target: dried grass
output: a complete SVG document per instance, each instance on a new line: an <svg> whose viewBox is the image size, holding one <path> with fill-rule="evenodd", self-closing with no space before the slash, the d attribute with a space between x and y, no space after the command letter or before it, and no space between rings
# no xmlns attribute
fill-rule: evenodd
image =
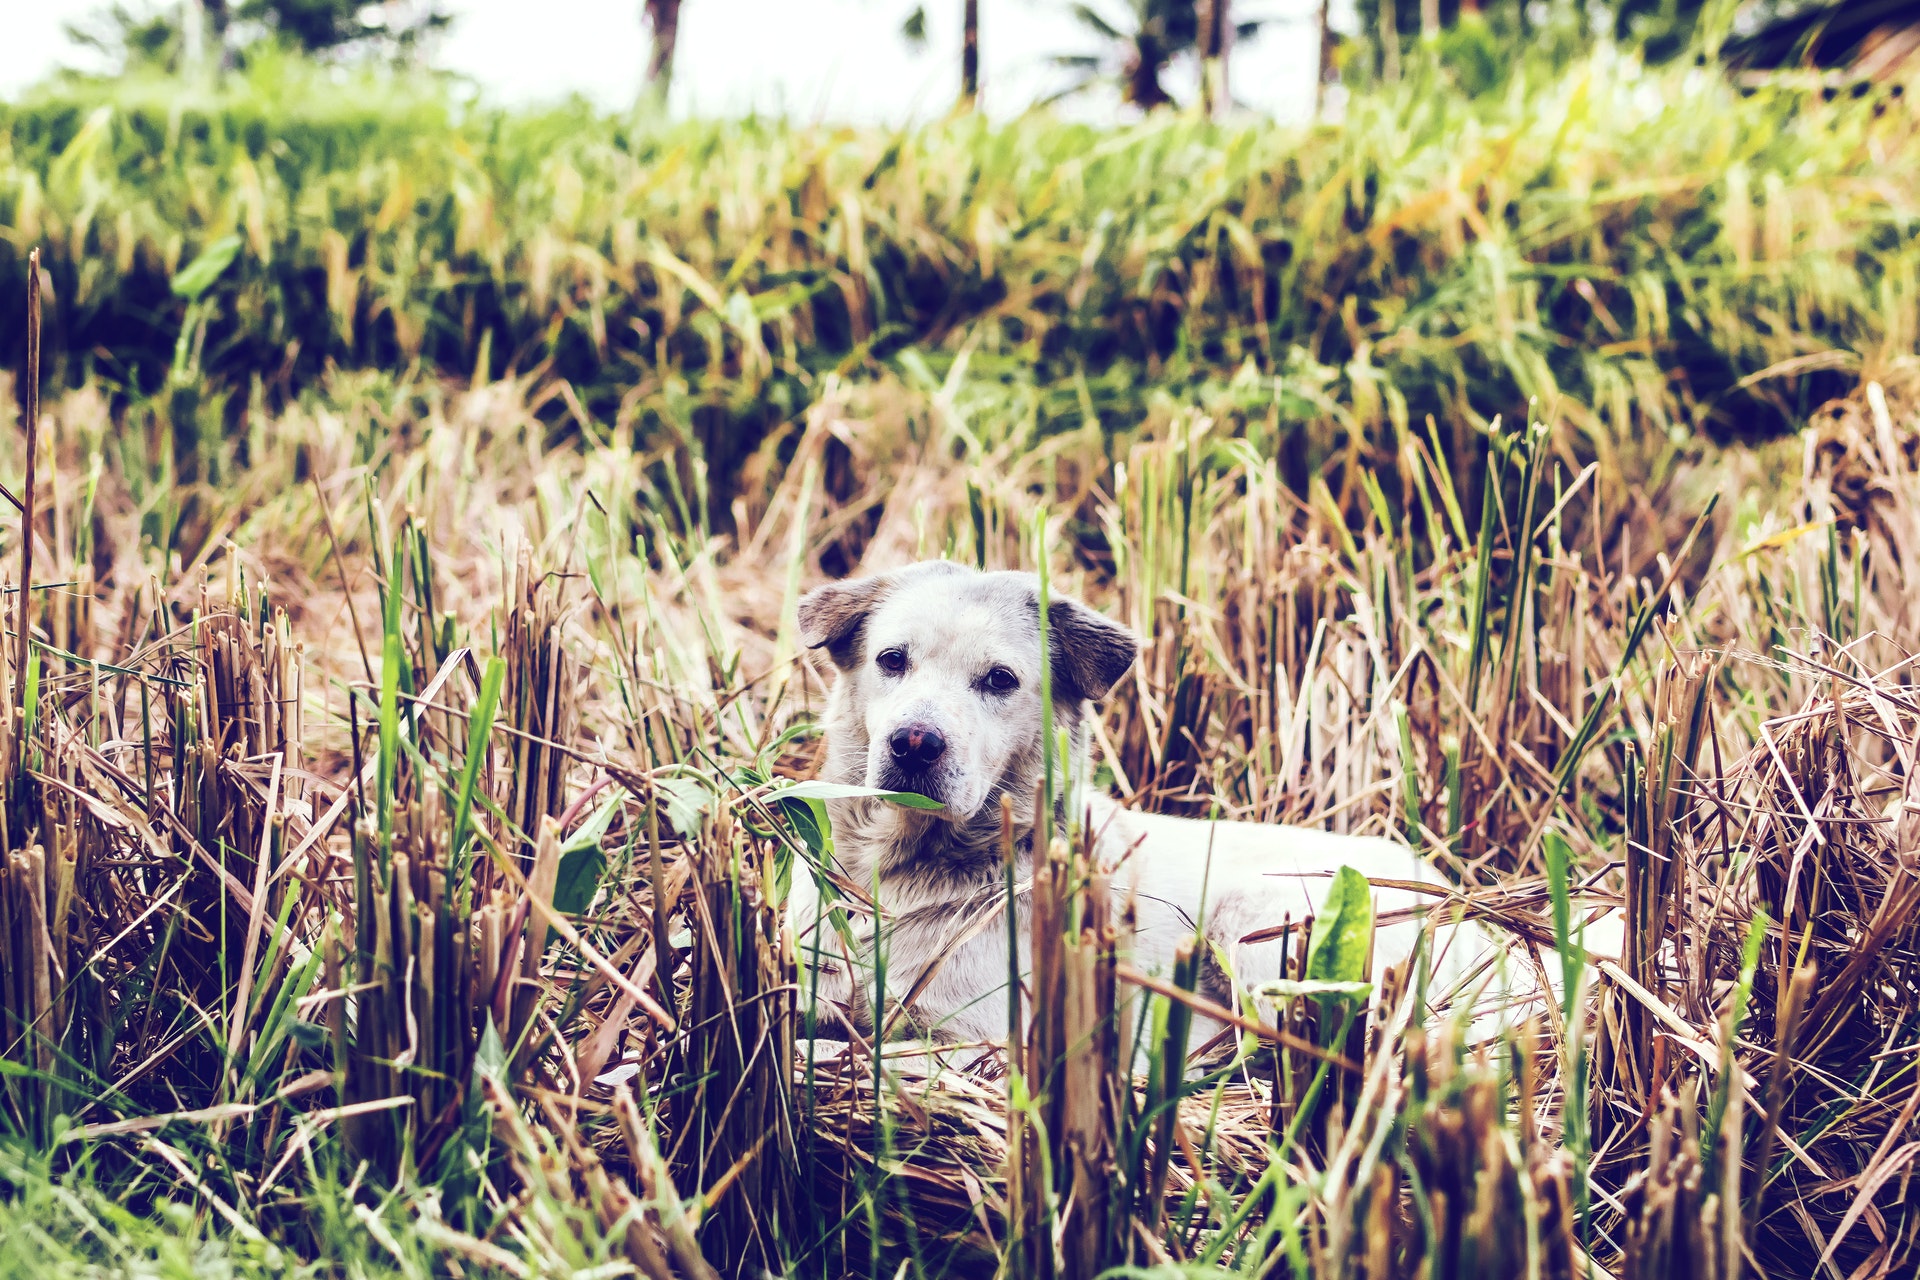
<svg viewBox="0 0 1920 1280"><path fill-rule="evenodd" d="M195 489L197 535L168 566L141 547L167 487L109 452L118 424L85 395L43 415L35 579L26 614L42 664L8 782L0 930L7 1132L139 1200L161 1179L225 1222L314 1257L345 1232L501 1274L619 1261L648 1276L757 1270L1055 1273L1170 1261L1299 1275L1904 1275L1919 1256L1904 1193L1920 1135L1914 776L1920 493L1912 387L1890 375L1792 452L1699 454L1652 492L1615 470L1564 467L1565 425L1489 437L1486 468L1413 430L1344 507L1324 485L1293 488L1270 449L1192 412L1113 438L964 432L951 403L892 384L835 387L810 413L790 459L746 472L734 548L674 515L688 451L544 450L517 385L452 396L387 434L362 428L419 410L344 382L335 400L286 417L233 485ZM1019 1060L937 1070L923 1056L876 1064L869 1045L807 1069L779 895L823 850L779 782L807 770L823 673L794 651L788 616L800 582L939 553L990 566L1032 564L1152 637L1144 660L1099 725L1106 776L1133 804L1399 835L1456 878L1462 908L1513 930L1512 965L1555 964L1556 908L1624 907L1629 949L1565 1015L1545 1008L1523 1034L1470 1048L1413 973L1378 974L1378 997L1335 1057L1214 1046L1219 1069L1190 1083L1125 1077L1131 1018L1175 1024L1181 997L1127 984L1067 845L1048 866L1051 911L1033 994L1042 1015ZM1301 1015L1295 1034L1331 1045L1338 1030ZM1573 858L1564 893L1548 848Z"/></svg>

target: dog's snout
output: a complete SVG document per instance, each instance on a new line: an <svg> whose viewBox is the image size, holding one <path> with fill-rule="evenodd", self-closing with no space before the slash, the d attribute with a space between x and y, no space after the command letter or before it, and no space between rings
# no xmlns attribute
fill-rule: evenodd
<svg viewBox="0 0 1920 1280"><path fill-rule="evenodd" d="M938 730L930 726L916 723L896 728L889 737L889 747L893 756L901 765L916 769L924 769L938 761L946 749L946 740Z"/></svg>

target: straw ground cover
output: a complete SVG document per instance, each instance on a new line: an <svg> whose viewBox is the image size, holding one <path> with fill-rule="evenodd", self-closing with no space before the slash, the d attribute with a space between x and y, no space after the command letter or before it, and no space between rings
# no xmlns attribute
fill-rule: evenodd
<svg viewBox="0 0 1920 1280"><path fill-rule="evenodd" d="M22 1274L80 1262L111 1272L376 1274L1057 1273L1172 1264L1282 1275L1895 1275L1912 1265L1916 1230L1905 1200L1917 1117L1911 784L1920 710L1912 692L1920 412L1895 366L1799 440L1688 456L1650 486L1561 459L1578 432L1560 421L1489 433L1482 467L1441 465L1441 443L1411 429L1344 510L1324 483L1289 489L1274 439L1179 408L1114 435L961 415L962 388L829 384L789 448L745 469L730 538L706 533L679 482L698 467L682 447L548 446L533 379L466 385L337 375L254 432L224 484L182 485L164 469L165 418L82 391L41 413L33 483L16 448L8 486L36 511L27 650L8 640L3 1257ZM1102 780L1137 805L1395 834L1428 853L1460 888L1454 905L1512 929L1512 966L1560 965L1590 908L1625 906L1628 954L1506 1040L1470 1049L1419 972L1372 974L1365 1003L1297 921L1303 997L1285 1002L1286 1041L1190 1045L1204 1071L1180 1071L1186 992L1131 984L1066 840L1032 887L1053 920L1031 989L1036 1031L1014 1060L935 1077L864 1042L828 1065L794 1049L831 1012L800 1005L778 907L791 878L830 870L830 837L804 793L823 673L792 641L796 593L824 571L942 554L991 566L1034 565L1151 637L1146 657L1101 721ZM1139 1081L1122 1073L1135 1034L1174 1047Z"/></svg>

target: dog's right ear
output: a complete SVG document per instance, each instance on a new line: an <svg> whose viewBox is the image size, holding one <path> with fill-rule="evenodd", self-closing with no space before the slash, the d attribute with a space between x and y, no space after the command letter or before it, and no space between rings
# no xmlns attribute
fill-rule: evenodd
<svg viewBox="0 0 1920 1280"><path fill-rule="evenodd" d="M844 670L858 664L858 641L866 620L890 582L884 575L833 582L814 589L798 600L797 613L801 642L808 648L826 648L835 665Z"/></svg>

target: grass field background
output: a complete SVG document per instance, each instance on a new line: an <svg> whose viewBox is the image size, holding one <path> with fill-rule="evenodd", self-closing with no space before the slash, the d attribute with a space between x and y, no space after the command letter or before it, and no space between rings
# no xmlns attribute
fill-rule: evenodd
<svg viewBox="0 0 1920 1280"><path fill-rule="evenodd" d="M1161 116L1119 130L961 119L910 133L487 111L404 86L275 64L201 91L161 82L48 88L0 110L0 346L25 397L26 251L44 253L42 412L0 454L0 479L34 511L31 563L9 522L7 612L0 951L0 1268L129 1274L1104 1274L1121 1267L1301 1276L1901 1275L1920 1231L1902 1197L1918 1141L1912 778L1920 525L1912 113L1903 97L1736 91L1711 75L1603 54L1471 99L1424 65L1311 131ZM1285 1046L1215 1045L1205 1072L1179 1069L1187 995L1120 984L1086 870L1063 839L1030 889L1056 915L1033 987L1036 1033L997 1069L936 1075L863 1042L828 1070L793 1049L827 1013L800 1005L778 908L794 875L829 875L831 835L806 792L826 671L794 641L796 596L820 578L932 556L1046 571L1150 641L1100 721L1102 778L1138 806L1396 835L1459 886L1453 907L1510 928L1512 966L1560 965L1587 909L1623 907L1629 952L1518 1037L1469 1049L1417 972L1367 974L1369 1002L1314 987L1281 1002ZM1296 921L1301 982L1359 978ZM1175 1046L1146 1078L1125 1073L1136 1034Z"/></svg>

